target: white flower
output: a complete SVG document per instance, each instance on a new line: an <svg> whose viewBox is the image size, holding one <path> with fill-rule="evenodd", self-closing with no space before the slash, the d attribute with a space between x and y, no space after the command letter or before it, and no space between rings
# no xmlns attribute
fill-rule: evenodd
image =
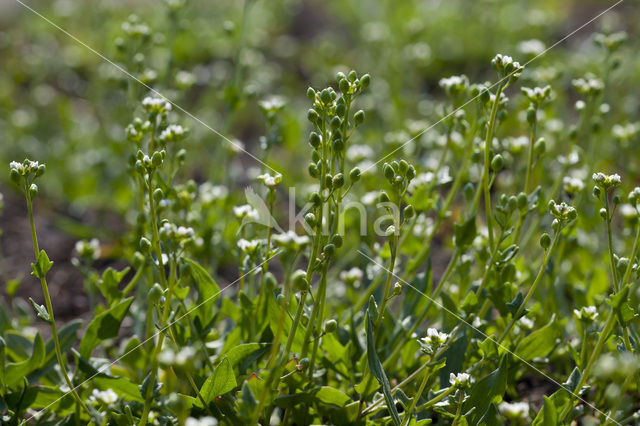
<svg viewBox="0 0 640 426"><path fill-rule="evenodd" d="M143 100L142 104L146 111L150 113L162 113L171 111L172 107L171 103L162 98L146 97Z"/></svg>
<svg viewBox="0 0 640 426"><path fill-rule="evenodd" d="M240 239L237 244L238 246L243 252L248 253L252 253L256 251L260 246L260 244L261 244L259 240L252 240Z"/></svg>
<svg viewBox="0 0 640 426"><path fill-rule="evenodd" d="M516 402L512 403L506 402L501 402L498 406L499 412L506 417L512 419L519 419L524 420L528 418L529 414L529 407L528 403L524 402Z"/></svg>
<svg viewBox="0 0 640 426"><path fill-rule="evenodd" d="M601 172L593 173L592 178L596 184L606 190L617 187L621 184L621 178L618 174L606 175Z"/></svg>
<svg viewBox="0 0 640 426"><path fill-rule="evenodd" d="M257 220L259 216L257 210L248 204L233 207L234 215L239 219L243 219L247 217L251 219Z"/></svg>
<svg viewBox="0 0 640 426"><path fill-rule="evenodd" d="M77 241L75 245L75 250L79 256L85 258L89 259L94 260L99 258L101 253L100 243L98 239L94 238L89 241L83 240Z"/></svg>
<svg viewBox="0 0 640 426"><path fill-rule="evenodd" d="M359 145L355 144L349 146L346 151L346 157L350 162L355 163L363 160L372 158L375 154L374 150L368 145Z"/></svg>
<svg viewBox="0 0 640 426"><path fill-rule="evenodd" d="M582 321L591 322L596 320L598 316L597 308L594 306L589 306L585 307L582 307L580 310L574 309L573 312L577 319Z"/></svg>
<svg viewBox="0 0 640 426"><path fill-rule="evenodd" d="M310 241L309 237L305 235L301 236L297 235L294 231L289 230L287 232L275 235L272 237L275 244L284 247L286 247L297 250L307 245Z"/></svg>
<svg viewBox="0 0 640 426"><path fill-rule="evenodd" d="M282 175L278 173L274 176L273 176L268 173L266 173L261 175L257 176L257 179L262 182L265 186L269 188L273 188L278 184L280 183L282 179Z"/></svg>
<svg viewBox="0 0 640 426"><path fill-rule="evenodd" d="M354 284L361 281L363 277L363 272L360 268L354 267L348 270L340 272L340 279L344 281L347 284Z"/></svg>
<svg viewBox="0 0 640 426"><path fill-rule="evenodd" d="M220 200L224 200L228 195L228 188L223 185L213 185L209 182L206 182L198 187L198 193L200 200L203 204L209 204L215 201Z"/></svg>
<svg viewBox="0 0 640 426"><path fill-rule="evenodd" d="M207 417L203 417L199 419L192 417L187 418L185 422L185 426L217 426L218 424L218 420L212 417L208 416Z"/></svg>
<svg viewBox="0 0 640 426"><path fill-rule="evenodd" d="M421 338L421 340L424 344L429 345L431 350L433 350L442 345L445 344L449 336L447 333L440 332L434 328L428 328L426 337Z"/></svg>
<svg viewBox="0 0 640 426"><path fill-rule="evenodd" d="M94 389L90 398L90 400L99 402L103 403L107 405L111 405L118 401L118 396L112 389L108 389L105 391L101 391Z"/></svg>
<svg viewBox="0 0 640 426"><path fill-rule="evenodd" d="M181 125L171 124L159 134L159 140L172 142L175 141L179 141L183 139L186 133L186 131Z"/></svg>
<svg viewBox="0 0 640 426"><path fill-rule="evenodd" d="M449 382L452 386L454 386L458 388L464 388L469 386L471 381L470 375L466 373L458 373L457 375L453 373L450 373Z"/></svg>
<svg viewBox="0 0 640 426"><path fill-rule="evenodd" d="M537 39L532 39L528 40L525 40L518 43L517 48L522 54L529 55L538 55L542 53L545 49L545 44L541 41Z"/></svg>
<svg viewBox="0 0 640 426"><path fill-rule="evenodd" d="M570 194L574 194L579 192L583 189L585 185L582 179L575 178L570 176L565 176L563 179L563 186L565 191Z"/></svg>
<svg viewBox="0 0 640 426"><path fill-rule="evenodd" d="M10 162L10 169L12 172L16 172L21 176L26 176L31 174L37 172L40 167L40 163L38 161L34 161L26 159L22 162L18 162L14 161Z"/></svg>

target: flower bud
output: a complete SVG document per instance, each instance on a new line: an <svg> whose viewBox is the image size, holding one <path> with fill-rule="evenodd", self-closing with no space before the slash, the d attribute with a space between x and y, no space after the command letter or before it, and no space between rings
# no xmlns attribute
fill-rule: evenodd
<svg viewBox="0 0 640 426"><path fill-rule="evenodd" d="M540 238L540 246L545 250L546 250L550 247L551 243L551 238L548 233L543 233Z"/></svg>
<svg viewBox="0 0 640 426"><path fill-rule="evenodd" d="M390 181L394 178L395 174L394 169L387 163L386 162L383 166L383 173L386 178Z"/></svg>
<svg viewBox="0 0 640 426"><path fill-rule="evenodd" d="M310 196L309 200L314 206L318 206L322 203L322 199L319 193L317 192L313 192Z"/></svg>
<svg viewBox="0 0 640 426"><path fill-rule="evenodd" d="M278 305L279 306L284 307L286 303L286 297L283 295L285 294L279 293L276 298L276 302Z"/></svg>
<svg viewBox="0 0 640 426"><path fill-rule="evenodd" d="M162 189L158 188L156 188L153 193L153 197L154 201L158 202L162 200L164 195Z"/></svg>
<svg viewBox="0 0 640 426"><path fill-rule="evenodd" d="M337 247L342 247L343 243L343 237L339 234L335 234L331 236L330 242Z"/></svg>
<svg viewBox="0 0 640 426"><path fill-rule="evenodd" d="M147 253L150 251L151 247L151 242L145 237L143 237L140 239L139 246L142 253Z"/></svg>
<svg viewBox="0 0 640 426"><path fill-rule="evenodd" d="M316 178L318 177L319 173L318 169L315 163L309 163L308 168L308 172L311 177Z"/></svg>
<svg viewBox="0 0 640 426"><path fill-rule="evenodd" d="M544 138L540 138L535 142L534 147L534 153L538 156L540 156L544 154L546 150L546 142Z"/></svg>
<svg viewBox="0 0 640 426"><path fill-rule="evenodd" d="M332 130L336 130L337 129L341 126L342 122L339 117L336 116L331 119L330 124Z"/></svg>
<svg viewBox="0 0 640 426"><path fill-rule="evenodd" d="M316 93L314 89L310 87L307 90L307 98L311 101L313 102L315 99Z"/></svg>
<svg viewBox="0 0 640 426"><path fill-rule="evenodd" d="M316 222L316 218L314 214L312 213L307 213L304 218L305 222L310 226L312 227L315 226Z"/></svg>
<svg viewBox="0 0 640 426"><path fill-rule="evenodd" d="M314 148L318 148L320 145L321 141L321 137L315 132L311 132L309 136L309 141L310 145Z"/></svg>
<svg viewBox="0 0 640 426"><path fill-rule="evenodd" d="M275 277L271 272L267 272L265 275L265 285L267 290L269 291L273 291L277 286L277 281Z"/></svg>
<svg viewBox="0 0 640 426"><path fill-rule="evenodd" d="M402 285L398 282L394 283L393 294L395 296L400 296L402 293Z"/></svg>
<svg viewBox="0 0 640 426"><path fill-rule="evenodd" d="M385 191L381 191L378 197L378 202L383 203L389 202L390 200L389 196L388 195Z"/></svg>
<svg viewBox="0 0 640 426"><path fill-rule="evenodd" d="M325 104L329 104L331 101L331 94L329 90L327 89L323 89L320 93L320 97L321 101Z"/></svg>
<svg viewBox="0 0 640 426"><path fill-rule="evenodd" d="M349 82L346 78L342 78L339 82L338 86L340 91L341 92L347 94L350 88L350 86Z"/></svg>
<svg viewBox="0 0 640 426"><path fill-rule="evenodd" d="M607 215L607 210L605 208L601 208L599 212L600 216L604 219L607 219L608 213Z"/></svg>
<svg viewBox="0 0 640 426"><path fill-rule="evenodd" d="M30 198L34 198L38 193L38 187L36 184L32 183L29 188L29 194Z"/></svg>
<svg viewBox="0 0 640 426"><path fill-rule="evenodd" d="M517 208L522 211L523 210L527 207L528 201L527 195L523 192L519 193L516 200Z"/></svg>
<svg viewBox="0 0 640 426"><path fill-rule="evenodd" d="M315 124L318 121L319 117L318 113L313 109L309 109L307 115L307 117L310 122Z"/></svg>
<svg viewBox="0 0 640 426"><path fill-rule="evenodd" d="M534 125L536 121L537 111L531 104L527 109L526 113L526 117L527 121L530 125Z"/></svg>
<svg viewBox="0 0 640 426"><path fill-rule="evenodd" d="M341 173L337 173L332 179L332 187L338 189L336 188L341 188L344 184L344 175Z"/></svg>
<svg viewBox="0 0 640 426"><path fill-rule="evenodd" d="M365 114L363 110L358 110L354 115L354 120L356 125L358 125L362 124L365 118Z"/></svg>
<svg viewBox="0 0 640 426"><path fill-rule="evenodd" d="M161 286L157 283L155 283L149 291L148 294L149 301L152 303L158 302L162 296L163 296L164 292Z"/></svg>
<svg viewBox="0 0 640 426"><path fill-rule="evenodd" d="M299 362L299 364L303 370L308 368L310 364L310 362L309 358L302 358Z"/></svg>
<svg viewBox="0 0 640 426"><path fill-rule="evenodd" d="M360 78L360 82L361 86L363 89L368 87L370 83L370 78L369 74L365 74Z"/></svg>
<svg viewBox="0 0 640 426"><path fill-rule="evenodd" d="M158 167L162 164L163 160L163 156L164 157L161 152L154 152L151 159L152 160L152 164L156 167Z"/></svg>

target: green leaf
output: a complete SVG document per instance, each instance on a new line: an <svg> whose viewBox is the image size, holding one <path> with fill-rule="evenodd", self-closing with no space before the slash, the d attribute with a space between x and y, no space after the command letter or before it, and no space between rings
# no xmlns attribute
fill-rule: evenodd
<svg viewBox="0 0 640 426"><path fill-rule="evenodd" d="M108 267L103 273L101 278L98 283L98 287L103 295L109 302L110 306L112 301L120 299L123 293L117 288L131 268L127 267L121 271L117 271L111 267Z"/></svg>
<svg viewBox="0 0 640 426"><path fill-rule="evenodd" d="M515 315L522 304L524 300L524 297L521 292L518 292L514 299L510 302L505 304L507 307L509 311L512 315ZM525 309L523 309L518 319L525 315L528 311Z"/></svg>
<svg viewBox="0 0 640 426"><path fill-rule="evenodd" d="M543 426L557 426L557 413L555 405L552 400L548 397L544 395Z"/></svg>
<svg viewBox="0 0 640 426"><path fill-rule="evenodd" d="M220 289L216 282L204 268L196 262L187 258L183 258L184 262L190 266L191 275L198 289L198 298L196 303L197 309L194 315L199 319L201 327L205 327L212 321L214 314L213 305L220 296Z"/></svg>
<svg viewBox="0 0 640 426"><path fill-rule="evenodd" d="M352 402L351 398L339 390L328 386L323 386L311 392L311 393L320 403L334 405L342 407L346 405L347 403Z"/></svg>
<svg viewBox="0 0 640 426"><path fill-rule="evenodd" d="M96 316L89 324L81 341L79 348L79 352L81 356L88 359L96 346L106 339L117 337L122 322L128 311L130 306L133 301L133 296L123 300L111 308Z"/></svg>
<svg viewBox="0 0 640 426"><path fill-rule="evenodd" d="M549 323L543 327L533 332L520 341L520 342L516 348L515 352L518 357L527 361L537 358L543 357L550 353L555 348L555 341L561 330L556 326L555 315L553 315Z"/></svg>
<svg viewBox="0 0 640 426"><path fill-rule="evenodd" d="M476 219L475 215L465 221L461 224L454 224L454 240L456 248L463 248L468 247L472 243L475 238L477 234L476 223Z"/></svg>
<svg viewBox="0 0 640 426"><path fill-rule="evenodd" d="M40 334L37 333L34 341L32 354L29 359L16 363L10 363L6 365L5 377L5 384L9 387L13 387L21 383L28 374L41 367L45 358L45 347L44 342Z"/></svg>
<svg viewBox="0 0 640 426"><path fill-rule="evenodd" d="M476 425L487 411L491 403L499 403L502 399L503 394L506 390L508 371L508 357L504 356L498 369L479 380L476 384L472 386L469 392L469 396L465 401L463 405L463 412L468 412L470 409L475 408L473 415L468 418L469 424Z"/></svg>
<svg viewBox="0 0 640 426"><path fill-rule="evenodd" d="M368 311L367 316L367 356L370 370L382 387L382 391L392 418L394 422L397 426L401 423L391 391L390 385L377 354L374 342L373 331L371 321L370 314Z"/></svg>
<svg viewBox="0 0 640 426"><path fill-rule="evenodd" d="M13 298L14 297L22 282L20 279L15 279L13 280L9 280L6 285L6 292L9 298Z"/></svg>
<svg viewBox="0 0 640 426"><path fill-rule="evenodd" d="M230 362L228 358L224 358L215 370L213 374L206 380L201 389L200 392L207 405L216 398L234 389L237 385L236 379ZM198 399L195 405L202 407L202 402Z"/></svg>
<svg viewBox="0 0 640 426"><path fill-rule="evenodd" d="M43 279L46 277L46 273L49 271L53 264L49 259L45 251L41 250L38 256L36 263L31 263L32 271L32 275L38 278Z"/></svg>
<svg viewBox="0 0 640 426"><path fill-rule="evenodd" d="M280 340L283 345L287 342L289 334L292 328L293 321L289 315L281 316L282 308L277 303L274 297L268 297L268 313L269 327L275 333L278 327L279 322L283 317L282 331L280 334ZM301 323L298 324L291 348L291 351L295 353L299 353L303 345L304 337L306 329Z"/></svg>
<svg viewBox="0 0 640 426"><path fill-rule="evenodd" d="M48 323L50 322L50 318L49 314L44 306L38 304L31 298L28 299L35 310L37 314L37 317L41 318L43 320Z"/></svg>
<svg viewBox="0 0 640 426"><path fill-rule="evenodd" d="M226 356L231 366L235 367L242 363L245 365L247 360L255 360L256 356L260 356L272 346L266 343L248 343L236 346L227 352ZM239 373L242 373L243 368L241 368Z"/></svg>

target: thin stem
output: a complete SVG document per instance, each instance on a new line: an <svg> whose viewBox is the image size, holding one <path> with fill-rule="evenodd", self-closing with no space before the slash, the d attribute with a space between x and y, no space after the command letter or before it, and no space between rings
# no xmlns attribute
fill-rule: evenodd
<svg viewBox="0 0 640 426"><path fill-rule="evenodd" d="M459 418L460 418L464 394L461 390L460 393L458 401L458 405L454 420L453 421L452 426L456 426L458 423Z"/></svg>
<svg viewBox="0 0 640 426"><path fill-rule="evenodd" d="M493 232L493 224L491 212L491 205L489 179L490 155L491 146L493 137L493 133L497 116L498 107L500 102L500 95L503 89L503 84L501 80L497 88L491 112L490 119L488 124L485 142L484 163L482 182L484 194L486 222L488 230L489 245L492 249L494 245Z"/></svg>
<svg viewBox="0 0 640 426"><path fill-rule="evenodd" d="M421 382L417 392L414 397L409 408L406 413L401 426L406 426L410 421L418 401L424 391L427 383L431 373L427 370L424 374Z"/></svg>
<svg viewBox="0 0 640 426"><path fill-rule="evenodd" d="M391 243L391 253L390 266L387 274L387 278L385 284L383 296L376 321L374 326L377 331L382 321L386 307L391 286L391 280L395 266L397 254L398 247L398 235L397 231L394 231L393 236Z"/></svg>
<svg viewBox="0 0 640 426"><path fill-rule="evenodd" d="M546 252L542 264L536 277L527 294L515 314L513 314L512 318L498 340L498 345L502 343L504 339L520 317L526 306L536 289L543 276L548 264L553 250L558 241L561 231L561 227L559 227L555 233L554 237L550 246Z"/></svg>
<svg viewBox="0 0 640 426"><path fill-rule="evenodd" d="M611 215L610 205L608 197L608 194L604 193L604 199L605 207L607 215L606 219L607 231L608 246L610 265L612 274L613 284L614 289L617 294L620 288L618 280L617 271L614 254L612 241L611 220L612 220Z"/></svg>
<svg viewBox="0 0 640 426"><path fill-rule="evenodd" d="M82 407L85 412L91 416L89 409L79 396L67 372L60 344L51 300L47 282L45 277L41 275L40 279L42 290L49 319L50 328L52 333L52 339L54 343L54 348L60 369L66 383L78 406ZM31 197L28 186L25 185L25 193L27 201L28 212L33 245L36 263L40 252L37 237L33 213L33 206Z"/></svg>

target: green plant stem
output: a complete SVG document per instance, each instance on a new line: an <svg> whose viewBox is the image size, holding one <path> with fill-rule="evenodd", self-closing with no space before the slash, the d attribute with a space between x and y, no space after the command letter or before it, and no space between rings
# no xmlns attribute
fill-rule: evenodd
<svg viewBox="0 0 640 426"><path fill-rule="evenodd" d="M91 414L87 406L80 397L67 372L63 356L56 326L52 304L47 282L45 277L41 275L40 280L46 307L49 317L49 322L52 335L52 339L54 343L54 348L60 369L66 383L77 405L81 407L91 418ZM30 227L36 263L40 253L37 237L33 213L33 205L28 186L25 185L25 192L27 203Z"/></svg>
<svg viewBox="0 0 640 426"><path fill-rule="evenodd" d="M501 79L498 85L495 96L487 129L485 142L484 163L482 179L482 183L483 187L485 204L485 211L489 245L492 250L494 246L493 225L491 210L490 188L489 181L490 153L498 108L500 101L500 95L504 87Z"/></svg>
<svg viewBox="0 0 640 426"><path fill-rule="evenodd" d="M328 265L327 261L323 266L322 274L320 284L318 291L318 302L314 306L318 306L318 309L317 313L318 317L316 324L316 333L322 333L321 332L324 320L324 315L326 300L326 296L327 278L326 280ZM311 378L313 378L313 373L319 344L322 336L318 334L313 343L313 348L311 354L310 362L308 371ZM307 328L308 333L311 327ZM312 324L310 320L310 325Z"/></svg>
<svg viewBox="0 0 640 426"><path fill-rule="evenodd" d="M151 363L152 363L145 400L144 408L139 422L139 426L146 425L151 407L151 400L153 395L154 385L157 376L158 364L158 356L162 349L165 336L166 326L170 313L173 294L173 277L175 273L175 269L174 262L170 262L170 279L168 283L165 273L165 269L163 261L157 222L157 215L155 203L153 196L153 186L152 182L153 174L149 173L148 182L149 201L152 230L152 245L155 251L158 262L158 271L162 287L168 290L163 309L161 321L161 329L157 343L152 354Z"/></svg>
<svg viewBox="0 0 640 426"><path fill-rule="evenodd" d="M409 408L406 412L405 416L402 423L402 426L406 426L410 421L414 410L417 405L417 403L422 394L423 393L427 383L430 376L430 371L425 371L417 392L414 397ZM428 364L429 361L424 364Z"/></svg>
<svg viewBox="0 0 640 426"><path fill-rule="evenodd" d="M616 321L616 317L615 310L612 308L594 349L590 356L587 364L583 371L580 379L573 392L569 401L560 414L559 419L561 422L567 416L575 404L575 402L578 398L576 396L584 385L591 371L605 344L609 334L612 330Z"/></svg>
<svg viewBox="0 0 640 426"><path fill-rule="evenodd" d="M609 200L608 198L608 194L604 193L604 200L607 216L605 220L607 227L607 232L608 248L610 264L612 276L613 286L616 293L620 290L618 279L612 240L611 221L611 213Z"/></svg>
<svg viewBox="0 0 640 426"><path fill-rule="evenodd" d="M561 227L559 227L555 233L554 237L551 244L545 254L542 264L536 277L523 301L503 332L500 336L497 342L499 346L508 334L511 329L519 318L536 289L544 274L554 248L558 241L561 231Z"/></svg>
<svg viewBox="0 0 640 426"><path fill-rule="evenodd" d="M461 390L459 396L457 409L454 420L453 421L452 426L456 426L458 423L461 413L464 394Z"/></svg>
<svg viewBox="0 0 640 426"><path fill-rule="evenodd" d="M396 346L394 350L383 363L383 367L386 368L390 366L395 361L402 351L405 344L417 330L426 317L431 306L432 301L437 298L444 287L454 269L461 254L460 250L456 248L437 286L432 295L430 295L427 304L416 321L414 323L411 329L405 334L403 339Z"/></svg>
<svg viewBox="0 0 640 426"><path fill-rule="evenodd" d="M391 251L390 266L387 272L387 276L384 289L383 295L378 313L374 326L374 330L378 330L383 319L391 287L391 281L395 267L396 260L398 249L398 231L394 231L391 243Z"/></svg>

